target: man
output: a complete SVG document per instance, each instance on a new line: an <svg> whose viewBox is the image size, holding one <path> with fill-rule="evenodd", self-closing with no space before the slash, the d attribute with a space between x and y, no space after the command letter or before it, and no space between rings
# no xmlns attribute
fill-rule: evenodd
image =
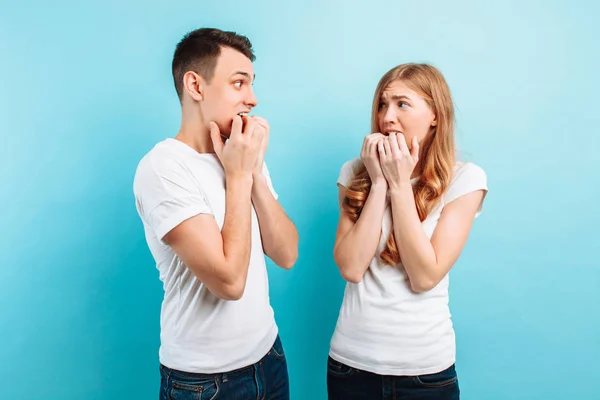
<svg viewBox="0 0 600 400"><path fill-rule="evenodd" d="M148 245L157 265L165 292L161 313L161 346L159 351L161 376L160 398L201 398L236 399L289 399L289 388L287 366L269 298L265 254L279 266L288 269L296 263L298 250L298 232L278 202L264 158L268 143L269 127L267 120L248 114L257 103L252 87L254 54L249 39L232 32L204 28L188 33L176 47L172 65L173 77L182 108L182 123L178 134L157 144L139 163L134 180L134 190L138 212L142 220Z"/></svg>

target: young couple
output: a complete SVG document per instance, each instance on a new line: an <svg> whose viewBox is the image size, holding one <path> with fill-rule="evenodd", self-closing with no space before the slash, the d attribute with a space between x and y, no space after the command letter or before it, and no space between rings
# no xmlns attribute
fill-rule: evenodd
<svg viewBox="0 0 600 400"><path fill-rule="evenodd" d="M173 80L182 106L182 121L178 135L160 142L141 159L134 178L136 206L164 288L164 299L161 310L160 399L290 399L286 359L269 299L265 254L283 269L291 269L298 257L298 232L280 204L264 160L270 129L266 119L249 114L258 103L252 88L254 78L252 45L246 37L219 29L202 28L189 33L177 44L172 63ZM338 178L340 213L334 251L334 260L347 284L328 359L327 387L329 399L459 399L459 389L455 367L455 338L448 305L448 274L466 243L474 218L480 213L487 188L485 171L473 164L455 161L453 101L447 84L440 71L427 64L402 64L390 70L380 80L373 99L370 133L365 137L359 157L344 164Z"/></svg>

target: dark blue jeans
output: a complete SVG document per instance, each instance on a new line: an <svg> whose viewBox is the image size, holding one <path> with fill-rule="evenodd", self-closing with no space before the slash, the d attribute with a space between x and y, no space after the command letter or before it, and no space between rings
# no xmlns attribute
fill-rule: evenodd
<svg viewBox="0 0 600 400"><path fill-rule="evenodd" d="M328 361L327 384L329 400L459 400L460 394L457 377L454 365L443 371L438 373L415 376L398 376L380 375L350 367L329 357Z"/></svg>
<svg viewBox="0 0 600 400"><path fill-rule="evenodd" d="M160 369L161 375L160 400L256 400L289 400L289 385L287 365L281 341L278 336L269 352L258 363L230 372L211 374L201 374L184 372L171 369L161 365Z"/></svg>

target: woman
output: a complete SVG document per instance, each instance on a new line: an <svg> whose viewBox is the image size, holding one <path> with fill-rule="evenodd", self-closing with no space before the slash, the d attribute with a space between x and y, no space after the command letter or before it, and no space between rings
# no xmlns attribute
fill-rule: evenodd
<svg viewBox="0 0 600 400"><path fill-rule="evenodd" d="M459 388L455 367L455 338L448 305L448 273L463 249L474 219L480 213L487 188L486 174L475 164L455 161L454 112L450 91L442 74L432 66L424 64L403 64L392 69L381 78L374 95L371 128L373 133L365 138L360 157L343 165L338 182L341 214L337 230L334 257L344 279L348 281L336 328L332 339L328 363L328 391L330 399L459 399Z"/></svg>

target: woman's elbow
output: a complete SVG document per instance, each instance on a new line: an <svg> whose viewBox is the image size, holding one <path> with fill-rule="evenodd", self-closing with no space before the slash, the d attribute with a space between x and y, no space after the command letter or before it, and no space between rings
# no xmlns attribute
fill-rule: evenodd
<svg viewBox="0 0 600 400"><path fill-rule="evenodd" d="M411 288L414 292L418 293L422 293L427 292L431 290L436 287L439 282L435 280L425 277L417 279L409 279Z"/></svg>
<svg viewBox="0 0 600 400"><path fill-rule="evenodd" d="M339 251L336 246L334 249L334 260L338 268L343 279L348 282L353 283L358 283L363 280L364 275L364 271L361 272L360 268L349 264Z"/></svg>
<svg viewBox="0 0 600 400"><path fill-rule="evenodd" d="M364 277L364 273L360 273L354 270L350 269L340 269L341 275L344 280L350 283L354 283L356 284L362 281L363 277Z"/></svg>

